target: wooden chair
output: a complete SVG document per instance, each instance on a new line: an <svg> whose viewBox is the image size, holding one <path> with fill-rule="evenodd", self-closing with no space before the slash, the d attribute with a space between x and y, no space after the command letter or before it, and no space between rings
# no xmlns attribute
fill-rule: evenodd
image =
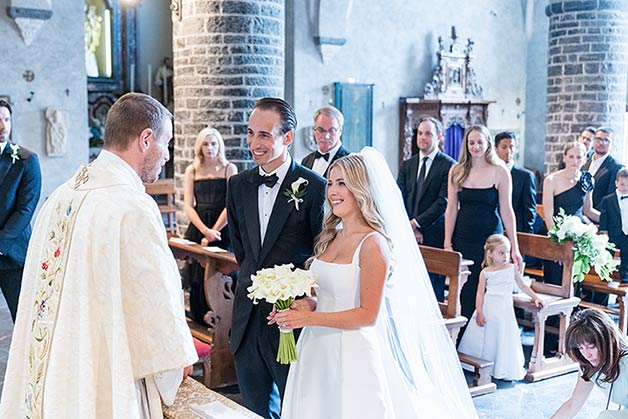
<svg viewBox="0 0 628 419"><path fill-rule="evenodd" d="M161 214L165 216L166 223L165 221L166 230L170 233L176 233L176 213L177 209L175 203L175 188L174 179L160 179L153 183L145 183L144 185L147 193L155 198L158 204Z"/></svg>
<svg viewBox="0 0 628 419"><path fill-rule="evenodd" d="M448 294L445 302L439 302L439 306L452 340L455 345L460 330L467 322L467 318L460 315L460 292L470 273L469 267L474 262L462 258L461 253L425 246L419 246L427 268L428 272L445 276L448 284ZM472 396L476 396L496 391L496 385L492 382L490 373L493 367L493 362L482 359L458 352L460 362L473 368L474 374L469 389Z"/></svg>
<svg viewBox="0 0 628 419"><path fill-rule="evenodd" d="M578 369L578 365L567 356L565 350L565 334L573 308L579 303L580 299L574 297L572 282L573 252L571 244L561 245L550 240L547 236L543 236L523 233L517 233L518 242L521 254L542 259L562 262L563 274L561 285L555 285L538 282L532 282L531 288L547 303L545 307L536 307L528 296L522 293L517 294L513 297L515 306L531 313L533 317L535 333L534 338L534 344L525 380L535 381L567 373ZM558 334L558 350L556 356L548 358L544 358L544 337L546 329L545 323L548 317L554 315L560 315Z"/></svg>

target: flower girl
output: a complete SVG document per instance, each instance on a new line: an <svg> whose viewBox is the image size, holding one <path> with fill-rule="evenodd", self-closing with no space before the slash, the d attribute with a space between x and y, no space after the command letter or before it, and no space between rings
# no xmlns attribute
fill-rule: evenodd
<svg viewBox="0 0 628 419"><path fill-rule="evenodd" d="M495 234L488 237L484 247L485 254L476 297L476 308L458 348L460 352L495 362L492 375L495 379L512 380L520 380L525 376L524 363L524 357L520 339L520 334L514 312L513 301L513 279L523 292L529 296L537 306L544 306L543 302L522 280L521 273L517 271L516 266L510 262L510 242L504 235Z"/></svg>

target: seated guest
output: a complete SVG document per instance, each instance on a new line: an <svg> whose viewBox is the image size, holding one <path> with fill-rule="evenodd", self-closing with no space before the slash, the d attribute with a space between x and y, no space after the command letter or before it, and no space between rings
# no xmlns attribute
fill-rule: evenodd
<svg viewBox="0 0 628 419"><path fill-rule="evenodd" d="M575 313L566 332L566 344L568 355L579 364L581 374L578 378L572 395L556 412L550 419L574 418L585 404L595 386L601 388L607 395L608 404L612 403L628 408L628 343L625 337L606 313L596 309L586 309ZM608 418L625 418L624 412L613 412L608 409L600 413L597 419Z"/></svg>
<svg viewBox="0 0 628 419"><path fill-rule="evenodd" d="M499 158L505 162L511 173L513 189L512 190L512 204L515 215L517 232L532 233L533 231L536 214L536 187L534 174L530 171L516 164L513 159L516 142L515 134L511 131L501 132L495 136L495 142L496 152Z"/></svg>
<svg viewBox="0 0 628 419"><path fill-rule="evenodd" d="M592 197L593 207L598 211L601 202L604 197L615 192L615 181L617 172L623 165L615 160L610 154L610 149L614 132L609 128L601 127L596 130L593 144L594 154L587 161L584 166L584 170L589 171L595 180L595 185Z"/></svg>
<svg viewBox="0 0 628 419"><path fill-rule="evenodd" d="M444 239L444 216L447 205L447 182L449 170L456 162L450 157L440 151L438 147L442 140L444 133L442 123L433 117L425 116L420 118L413 134L420 153L403 162L399 171L397 182L402 194L406 211L410 219L411 226L418 243L428 246L442 248ZM441 275L429 274L438 301L444 301L445 278Z"/></svg>
<svg viewBox="0 0 628 419"><path fill-rule="evenodd" d="M592 156L594 152L593 147L593 141L595 134L596 129L591 126L584 128L577 139L577 141L584 145L586 150L586 158L588 159ZM561 159L558 169L560 170L565 168L565 163Z"/></svg>
<svg viewBox="0 0 628 419"><path fill-rule="evenodd" d="M309 154L302 160L301 164L306 167L318 173L322 176L327 177L328 168L333 161L349 154L349 151L342 146L341 138L344 121L344 116L338 109L332 106L324 106L316 111L314 115L314 134L318 150Z"/></svg>
<svg viewBox="0 0 628 419"><path fill-rule="evenodd" d="M227 226L226 200L227 182L231 175L238 173L236 166L226 160L224 142L220 133L215 128L204 128L199 133L195 142L193 163L186 168L184 176L184 210L190 222L184 238L205 246L210 244L227 250L231 248ZM209 310L204 293L204 268L195 262L191 262L183 272L183 283L190 286L190 313L192 318L199 323L203 323L204 316Z"/></svg>
<svg viewBox="0 0 628 419"><path fill-rule="evenodd" d="M628 282L628 171L625 167L618 170L615 182L616 192L608 195L603 199L600 205L601 216L600 217L600 230L607 231L610 242L615 244L620 251L621 261L619 271L622 282Z"/></svg>

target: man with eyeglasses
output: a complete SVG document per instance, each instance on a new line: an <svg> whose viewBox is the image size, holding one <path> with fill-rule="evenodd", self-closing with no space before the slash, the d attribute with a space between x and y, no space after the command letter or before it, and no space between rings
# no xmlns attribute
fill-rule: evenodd
<svg viewBox="0 0 628 419"><path fill-rule="evenodd" d="M337 159L345 156L349 154L348 150L342 146L341 137L344 121L344 117L338 109L332 106L324 106L316 111L314 115L314 134L318 150L309 154L302 160L301 164L327 178L327 172L331 163Z"/></svg>
<svg viewBox="0 0 628 419"><path fill-rule="evenodd" d="M594 176L595 184L592 196L593 207L599 211L601 202L604 197L615 192L615 180L617 172L624 166L615 160L610 154L610 149L614 132L611 128L601 127L596 130L593 143L594 154L589 158L582 169L588 171Z"/></svg>

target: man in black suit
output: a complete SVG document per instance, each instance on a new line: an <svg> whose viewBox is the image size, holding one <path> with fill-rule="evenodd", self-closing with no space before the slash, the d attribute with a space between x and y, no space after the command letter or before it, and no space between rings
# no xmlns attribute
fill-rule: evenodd
<svg viewBox="0 0 628 419"><path fill-rule="evenodd" d="M314 115L314 134L318 148L318 150L309 154L302 160L301 164L313 170L322 176L327 177L328 168L332 162L341 157L348 155L349 151L342 146L341 138L344 121L344 117L338 109L332 106L325 106L316 111Z"/></svg>
<svg viewBox="0 0 628 419"><path fill-rule="evenodd" d="M607 231L610 242L615 244L620 251L621 263L619 267L619 273L622 282L628 282L628 169L622 167L617 173L615 182L616 188L616 192L608 195L603 199L600 205L600 231Z"/></svg>
<svg viewBox="0 0 628 419"><path fill-rule="evenodd" d="M0 275L0 286L14 322L18 302L25 259L31 232L30 224L40 196L41 188L41 176L39 162L36 154L10 141L12 109L8 102L0 100Z"/></svg>
<svg viewBox="0 0 628 419"><path fill-rule="evenodd" d="M513 158L516 144L516 135L511 131L499 132L495 137L495 147L497 155L506 165L510 170L513 188L512 191L512 205L514 210L516 222L516 231L526 233L532 233L536 214L536 187L534 174L530 171L518 165L516 165Z"/></svg>
<svg viewBox="0 0 628 419"><path fill-rule="evenodd" d="M449 170L455 163L453 159L440 151L438 147L443 138L444 133L442 123L438 120L432 117L425 116L420 118L413 134L419 150L418 154L403 162L399 170L397 182L402 193L405 207L413 230L418 243L428 246L442 248L444 239L444 216L447 203L447 182ZM442 275L430 275L437 301L444 301L445 279Z"/></svg>
<svg viewBox="0 0 628 419"><path fill-rule="evenodd" d="M247 288L252 285L251 276L261 269L289 263L301 268L313 252L313 242L322 227L325 181L321 176L293 161L287 150L293 140L296 127L296 117L291 106L283 100L276 98L264 98L257 102L250 116L247 132L247 143L256 166L231 177L228 184L227 207L231 240L236 258L240 266L239 277L236 285L231 334L231 348L234 353L236 372L240 391L247 407L264 418L279 418L281 402L284 392L289 366L280 364L276 360L279 341L279 333L277 325L267 325L267 318L273 307L264 301L255 306L247 296ZM301 186L303 193L298 203L283 194L298 180L306 180Z"/></svg>
<svg viewBox="0 0 628 419"><path fill-rule="evenodd" d="M592 157L588 159L582 169L588 171L593 175L595 182L594 189L592 195L592 203L594 208L599 211L601 202L604 197L615 192L615 181L618 170L624 166L616 161L610 154L610 149L614 132L611 128L601 127L596 130L593 145L594 153Z"/></svg>

